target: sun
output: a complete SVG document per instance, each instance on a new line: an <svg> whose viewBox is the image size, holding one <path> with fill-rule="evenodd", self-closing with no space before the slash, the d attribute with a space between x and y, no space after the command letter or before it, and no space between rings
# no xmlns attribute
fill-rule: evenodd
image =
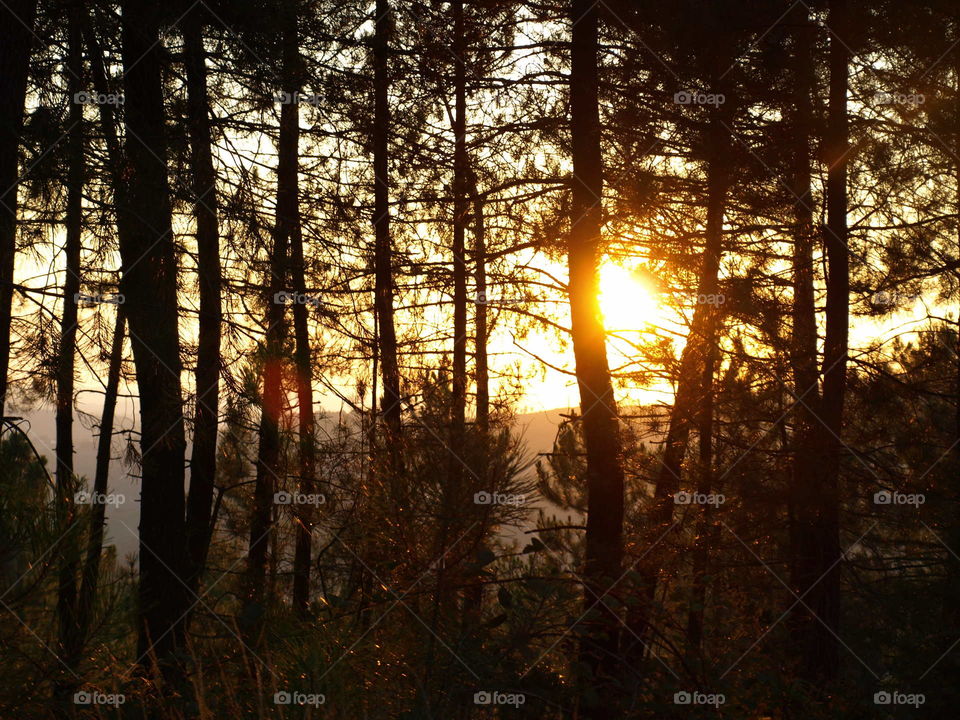
<svg viewBox="0 0 960 720"><path fill-rule="evenodd" d="M662 324L664 312L656 289L651 281L641 269L631 270L613 262L607 261L601 265L599 275L599 302L607 332L628 331L641 331L649 326Z"/></svg>

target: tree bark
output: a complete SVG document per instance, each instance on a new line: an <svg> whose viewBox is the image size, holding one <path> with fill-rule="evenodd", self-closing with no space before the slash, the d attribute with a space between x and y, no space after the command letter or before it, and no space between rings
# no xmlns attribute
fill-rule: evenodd
<svg viewBox="0 0 960 720"><path fill-rule="evenodd" d="M16 245L17 206L20 137L23 124L32 32L37 5L36 0L11 0L0 6L0 418L5 414L8 388L8 374L11 346L11 330L14 269Z"/></svg>
<svg viewBox="0 0 960 720"><path fill-rule="evenodd" d="M222 319L218 205L207 92L206 54L203 46L203 6L194 6L181 21L186 70L188 122L197 247L197 267L200 305L198 324L198 346L195 376L196 394L194 416L194 428L186 522L189 557L189 582L192 592L197 591L206 561L210 540L210 521L215 483L219 403L220 348Z"/></svg>
<svg viewBox="0 0 960 720"><path fill-rule="evenodd" d="M189 606L184 584L187 550L185 538L184 465L185 452L177 291L177 267L167 175L158 6L136 0L122 2L122 26L127 164L124 169L126 187L120 212L126 216L130 234L120 233L122 284L136 369L140 404L142 484L140 514L139 664L147 668L155 657L174 679L180 674L172 654L183 647L184 617Z"/></svg>
<svg viewBox="0 0 960 720"><path fill-rule="evenodd" d="M569 294L572 336L586 450L588 510L586 535L584 603L589 626L581 646L581 655L590 676L585 680L597 691L610 686L618 673L619 620L609 607L614 602L606 591L620 578L623 554L624 479L620 433L607 358L605 332L598 302L598 258L602 227L602 198L603 184L598 91L598 11L592 0L572 0L572 16L570 96L573 174L572 185L571 227L568 243ZM605 702L584 707L586 716L594 718L613 717L613 709Z"/></svg>
<svg viewBox="0 0 960 720"><path fill-rule="evenodd" d="M723 253L723 230L725 211L732 173L730 128L733 121L731 106L724 104L714 109L706 134L706 158L707 185L705 239L697 288L698 295L687 341L682 352L676 393L670 416L663 452L654 490L654 499L646 524L645 550L649 547L648 559L640 570L641 600L631 614L630 624L637 638L649 635L648 628L664 553L656 544L674 520L675 495L682 487L683 465L687 452L691 430L704 422L707 429L712 427L713 378L712 371L717 353L717 338L721 315L719 296L719 275ZM711 83L714 92L729 96L730 91L721 78L713 77ZM725 48L718 56L716 66L726 68L730 61ZM643 643L634 641L630 654L636 660L643 652ZM701 463L698 482L709 481L709 469ZM701 450L713 451L709 438L700 437ZM694 627L693 634L698 645L698 632ZM707 542L698 535L698 542Z"/></svg>
<svg viewBox="0 0 960 720"><path fill-rule="evenodd" d="M97 503L92 508L80 588L77 600L76 623L78 630L70 647L66 648L65 661L70 667L74 667L88 638L92 619L92 612L99 582L106 506L102 503ZM126 322L122 307L118 308L111 346L107 380L100 423L93 490L95 494L101 495L107 494L115 412L118 394Z"/></svg>
<svg viewBox="0 0 960 720"><path fill-rule="evenodd" d="M65 221L63 304L56 378L56 469L55 473L58 515L62 532L77 536L72 527L77 516L73 497L77 487L74 474L73 407L76 342L81 269L82 199L84 179L84 143L82 119L82 105L73 98L81 90L82 62L82 39L78 6L68 9L68 45L67 84L70 101L68 141L67 198ZM75 644L79 629L77 621L77 576L79 561L79 544L69 540L60 546L57 605L59 645L65 654ZM69 694L73 684L65 677L66 683L58 683L54 693Z"/></svg>
<svg viewBox="0 0 960 720"><path fill-rule="evenodd" d="M278 223L282 212L285 231L289 233L291 253L291 281L299 299L293 306L295 345L295 362L297 374L299 453L299 491L307 496L316 492L316 447L312 376L312 360L308 322L307 288L299 203L298 175L299 171L299 112L293 115L293 121L281 126L280 152L278 174ZM310 576L313 518L314 511L309 503L295 506L296 538L293 577L293 605L301 616L305 616L309 605ZM300 60L296 10L291 6L284 5L283 56L285 92L289 94L299 91L302 84L298 75Z"/></svg>
<svg viewBox="0 0 960 720"><path fill-rule="evenodd" d="M375 34L373 41L374 93L373 161L375 180L374 214L375 246L374 259L375 281L375 305L379 346L379 358L383 383L382 411L386 427L385 446L390 448L395 470L399 467L399 444L401 436L401 400L397 342L394 318L394 286L389 208L389 136L390 132L389 89L389 37L392 20L389 0L376 0Z"/></svg>

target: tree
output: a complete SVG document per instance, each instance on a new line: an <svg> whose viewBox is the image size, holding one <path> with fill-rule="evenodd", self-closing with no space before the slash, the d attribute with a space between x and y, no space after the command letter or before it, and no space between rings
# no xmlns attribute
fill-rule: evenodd
<svg viewBox="0 0 960 720"><path fill-rule="evenodd" d="M617 411L607 363L605 335L598 305L597 256L602 230L602 199L603 185L598 96L598 10L590 0L573 0L571 7L570 134L573 166L570 230L568 242L569 292L572 338L587 460L588 503L584 576L584 609L593 615L592 624L581 651L595 687L605 687L617 673L618 619L606 600L608 589L620 579L623 550L622 532L624 485ZM613 717L600 702L588 710L591 717Z"/></svg>

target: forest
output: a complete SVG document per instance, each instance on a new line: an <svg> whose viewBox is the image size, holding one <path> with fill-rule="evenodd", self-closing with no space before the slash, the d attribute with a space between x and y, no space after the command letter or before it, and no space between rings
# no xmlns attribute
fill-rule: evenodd
<svg viewBox="0 0 960 720"><path fill-rule="evenodd" d="M960 4L945 0L0 0L0 719L236 718L648 720L855 720L956 717L960 686Z"/></svg>

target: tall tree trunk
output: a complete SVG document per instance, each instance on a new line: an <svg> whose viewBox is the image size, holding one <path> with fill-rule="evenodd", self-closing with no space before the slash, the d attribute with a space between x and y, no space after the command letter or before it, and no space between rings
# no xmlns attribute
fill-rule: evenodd
<svg viewBox="0 0 960 720"><path fill-rule="evenodd" d="M467 335L467 272L465 256L465 235L469 220L469 165L466 140L466 77L464 56L467 52L464 25L464 0L454 0L453 7L454 35L454 116L453 121L454 143L453 194L453 311L453 359L451 451L457 456L457 469L462 468L459 458L462 454L465 428L467 372L466 367Z"/></svg>
<svg viewBox="0 0 960 720"><path fill-rule="evenodd" d="M699 508L694 542L691 596L688 613L686 640L687 655L692 659L699 655L702 643L708 584L707 577L710 568L711 550L719 540L719 524L712 519L717 508L709 503ZM716 345L712 343L704 363L702 378L703 396L697 424L699 450L697 494L706 495L713 491L713 426L715 401L713 388L717 351Z"/></svg>
<svg viewBox="0 0 960 720"><path fill-rule="evenodd" d="M138 657L148 667L154 654L175 679L178 674L172 654L183 646L185 616L188 606L184 583L186 559L184 481L185 444L178 326L177 267L167 175L159 25L160 7L136 0L123 0L122 25L126 136L127 178L121 213L127 216L130 234L121 233L122 283L137 375L140 406L142 482L139 535L140 591Z"/></svg>
<svg viewBox="0 0 960 720"><path fill-rule="evenodd" d="M805 8L795 8L797 36L795 48L796 97L794 183L796 226L794 244L794 291L792 361L797 400L791 504L793 519L791 530L792 589L803 599L791 623L802 676L819 684L835 680L839 669L839 591L838 480L841 445L839 441L845 390L849 289L846 216L847 94L848 53L843 37L846 26L844 3L830 2L830 66L829 115L824 149L829 163L826 194L828 217L824 240L827 262L826 336L822 369L817 369L817 325L814 290L814 240L810 172L809 140L813 123L811 97L815 79L811 56L814 31ZM818 377L822 376L822 395L818 390Z"/></svg>
<svg viewBox="0 0 960 720"><path fill-rule="evenodd" d="M200 305L198 325L198 347L195 377L196 391L193 440L186 522L189 557L189 583L192 591L197 591L206 561L210 540L209 534L215 481L219 403L220 348L222 315L218 208L207 90L206 58L203 41L203 7L195 5L181 21L186 69L188 121L197 246L197 267Z"/></svg>
<svg viewBox="0 0 960 720"><path fill-rule="evenodd" d="M487 348L488 332L486 246L484 212L484 201L478 190L475 172L470 172L470 193L473 206L474 232L474 282L476 294L475 311L475 347L476 422L478 431L485 436L489 430L490 406L488 352ZM484 468L483 479L486 474Z"/></svg>
<svg viewBox="0 0 960 720"><path fill-rule="evenodd" d="M571 227L568 243L569 293L572 337L580 399L587 468L588 513L586 534L584 602L589 625L580 650L590 677L584 680L599 692L612 684L618 673L619 620L610 606L614 603L607 590L620 578L623 552L624 479L618 414L607 361L605 332L598 302L598 258L602 227L602 198L603 185L598 92L598 10L593 0L572 0L572 17L570 93L573 176L572 185ZM604 702L585 707L586 716L594 718L613 717L615 712Z"/></svg>
<svg viewBox="0 0 960 720"><path fill-rule="evenodd" d="M32 31L37 5L36 0L11 0L0 5L0 194L0 286L0 418L4 413L7 399L9 362L10 358L12 305L16 240L19 151L27 84Z"/></svg>
<svg viewBox="0 0 960 720"><path fill-rule="evenodd" d="M849 50L849 0L832 0L829 4L830 50L829 112L826 142L828 169L826 198L828 215L825 242L827 265L822 410L820 430L821 446L826 452L816 522L817 583L810 593L808 604L818 617L805 649L805 664L809 677L833 682L839 673L840 587L839 499L839 476L843 447L842 443L849 333L849 262L847 214L848 118L847 100L850 55Z"/></svg>
<svg viewBox="0 0 960 720"><path fill-rule="evenodd" d="M375 13L375 33L373 42L374 94L373 159L375 182L374 215L375 245L374 260L375 282L375 306L379 344L379 358L383 383L383 396L381 406L386 426L386 447L390 448L395 472L399 466L399 444L401 436L401 403L397 340L394 319L394 287L389 207L389 142L390 126L388 61L389 57L389 37L392 20L389 0L376 0Z"/></svg>
<svg viewBox="0 0 960 720"><path fill-rule="evenodd" d="M76 605L76 624L77 630L64 654L65 664L75 668L89 635L93 608L99 581L106 505L98 502L92 507L80 588ZM107 494L115 411L118 396L125 326L126 322L122 307L118 306L110 352L108 374L100 423L93 490L94 494L101 496Z"/></svg>
<svg viewBox="0 0 960 720"><path fill-rule="evenodd" d="M718 338L721 315L719 272L723 249L723 229L726 205L732 176L730 130L733 114L727 105L723 110L717 107L708 132L707 202L704 263L701 272L698 302L694 323L698 313L702 316L702 331L695 336L691 331L692 341L701 346L689 369L692 374L699 372L699 376L686 378L687 382L695 385L695 399L680 412L694 414L697 426L699 450L697 494L706 495L712 491L714 388L714 372L719 353ZM697 509L699 513L694 550L692 599L688 620L688 650L697 652L701 644L706 586L705 575L708 569L709 549L718 540L711 517L715 509L708 503ZM675 421L688 426L689 418L677 414L676 403L671 418L671 431ZM682 462L681 454L674 479L679 485ZM668 483L671 478L664 477L667 467L666 462L661 470L661 480ZM656 527L662 528L671 519L664 517ZM672 498L667 498L665 508L672 509ZM719 66L726 67L726 56ZM720 92L726 94L727 88L719 88ZM711 302L712 297L718 299L716 304Z"/></svg>
<svg viewBox="0 0 960 720"><path fill-rule="evenodd" d="M61 322L56 384L56 482L58 514L63 532L70 532L75 520L74 494L76 487L74 472L73 404L76 343L81 266L82 200L84 177L84 145L81 104L72 100L81 89L82 63L82 39L78 6L68 10L68 43L67 86L70 100L68 142L67 197L65 224L65 264L63 290L63 308ZM79 545L74 540L61 544L59 567L57 605L59 645L64 652L73 645L78 631L76 610ZM54 689L69 694L73 684L68 681Z"/></svg>
<svg viewBox="0 0 960 720"><path fill-rule="evenodd" d="M714 109L706 134L707 189L705 239L697 289L698 296L686 344L682 352L676 393L670 416L663 452L654 490L654 497L647 521L645 548L650 548L648 559L640 571L642 598L631 613L630 625L638 639L647 634L660 571L664 563L664 552L655 545L672 523L676 493L681 489L684 459L687 452L691 430L703 419L703 407L712 402L712 368L715 356L720 312L719 275L723 253L723 228L727 194L731 180L731 145L730 130L734 114L729 105L723 104ZM729 88L714 76L711 87L715 93L729 95ZM643 642L633 641L630 655L635 659L643 652ZM721 52L716 64L720 68L728 68L729 53Z"/></svg>
<svg viewBox="0 0 960 720"><path fill-rule="evenodd" d="M955 469L954 480L947 488L946 544L950 548L960 547L960 313L958 311L954 351L954 366L955 417L952 459ZM960 561L953 552L947 552L945 558L946 564L941 613L944 623L944 650L953 643L960 621ZM953 22L953 33L954 47L953 56L955 124L953 130L953 154L960 152L960 11L956 11ZM953 170L956 185L954 199L957 215L956 236L956 251L960 257L960 161L954 163ZM954 280L960 287L960 270L954 270Z"/></svg>
<svg viewBox="0 0 960 720"><path fill-rule="evenodd" d="M247 630L256 642L262 626L256 620L262 612L266 594L268 547L274 516L273 497L277 482L282 476L280 461L280 420L283 408L282 369L286 324L284 295L286 291L291 224L296 213L296 164L292 169L294 177L291 184L289 161L291 155L296 158L299 128L299 110L293 89L285 96L281 109L278 145L278 180L276 220L272 235L269 287L266 298L266 331L262 377L261 415L258 436L259 441L248 553L248 585L246 593L247 614L251 619L251 625ZM282 3L278 7L278 12L286 12Z"/></svg>
<svg viewBox="0 0 960 720"><path fill-rule="evenodd" d="M293 306L295 345L295 361L297 372L299 454L299 490L306 495L314 494L316 487L316 462L315 417L313 404L312 359L308 323L307 291L303 242L299 209L298 175L299 171L299 113L293 115L295 122L281 127L280 153L278 175L278 219L282 208L283 222L290 236L291 258L290 270L293 287L299 299ZM313 509L310 504L296 505L296 538L293 577L293 605L301 615L306 615L309 604L310 572L312 545ZM291 94L298 91L302 84L298 75L300 60L296 9L284 4L283 56L285 92Z"/></svg>

